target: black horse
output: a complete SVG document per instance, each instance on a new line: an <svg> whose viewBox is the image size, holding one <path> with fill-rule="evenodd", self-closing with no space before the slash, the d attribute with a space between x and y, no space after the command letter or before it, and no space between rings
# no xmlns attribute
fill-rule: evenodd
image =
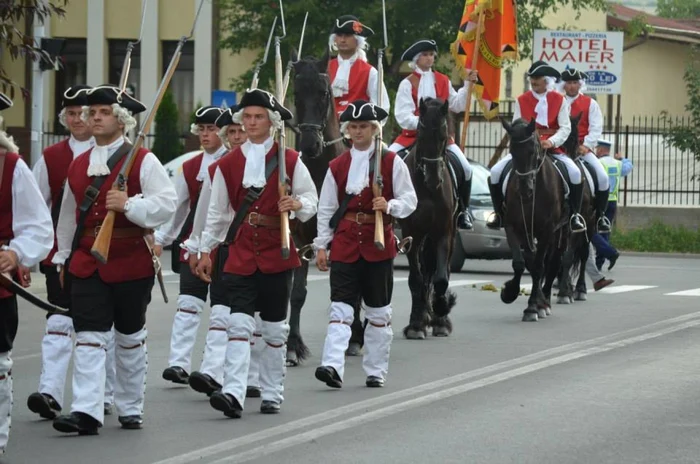
<svg viewBox="0 0 700 464"><path fill-rule="evenodd" d="M522 321L536 321L551 314L551 288L560 268L562 255L567 246L568 236L568 217L565 205L563 180L557 171L551 157L546 155L541 145L534 120L528 122L522 119L518 119L511 124L502 119L503 126L509 135L513 169L506 188L505 217L505 229L509 245L513 254L514 277L506 283L501 292L501 300L508 304L516 300L520 292L520 280L526 266L532 277L532 289Z"/></svg>
<svg viewBox="0 0 700 464"><path fill-rule="evenodd" d="M334 108L329 77L327 73L328 57L327 53L321 60L309 57L298 60L294 52L292 58L294 73L295 120L300 134L297 147L301 154L301 159L308 169L319 193L327 172L330 161L344 151L338 122ZM307 297L307 279L309 262L302 260L302 266L294 271L290 316L290 333L288 339L287 366L296 366L308 357L309 351L302 338L300 330L300 314ZM317 234L317 223L315 217L304 223L297 223L293 231L295 243L301 248L311 243ZM355 321L353 325L353 341L362 345L363 333L362 323L359 319L359 301L355 311Z"/></svg>
<svg viewBox="0 0 700 464"><path fill-rule="evenodd" d="M438 99L420 100L418 132L416 142L405 160L411 175L418 201L417 209L407 218L398 220L404 237L413 236L413 246L408 253L409 265L409 283L412 299L412 305L409 325L404 328L404 336L409 339L424 339L427 335L427 325L433 326L433 336L448 336L453 328L448 314L456 302L456 296L449 289L449 265L452 254L458 211L452 178L449 171L449 157L447 153L449 108L448 103Z"/></svg>

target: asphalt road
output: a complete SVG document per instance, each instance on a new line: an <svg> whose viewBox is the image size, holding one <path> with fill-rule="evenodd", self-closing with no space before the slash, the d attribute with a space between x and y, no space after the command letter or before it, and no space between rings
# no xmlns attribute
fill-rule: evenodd
<svg viewBox="0 0 700 464"><path fill-rule="evenodd" d="M314 379L327 323L326 313L329 291L327 276L315 271L301 328L314 355L305 365L288 369L283 410L279 416L263 416L258 412L259 400L248 400L243 420L230 420L211 408L206 398L184 387L171 386L159 376L166 365L174 304L165 305L156 290L148 315L149 372L144 430L120 430L115 416L109 416L98 437L67 437L53 430L49 422L37 419L26 409L26 397L37 388L44 321L42 311L21 303L21 323L14 353L14 410L9 449L2 463L115 463L162 464L255 462L260 463L419 463L700 463L700 378L697 367L700 354L700 259L622 257L610 275L617 283L601 292L589 292L589 302L554 306L552 316L535 324L520 322L526 296L507 306L501 303L497 293L481 290L490 281L498 287L509 278L509 262L468 261L463 272L451 276L458 303L453 312L454 333L450 338L408 342L401 335L410 307L406 269L398 261L394 294L394 339L388 382L383 390L366 389L360 358L349 358L344 387L333 391ZM194 358L195 367L199 365L207 322L203 322ZM166 276L172 302L177 295L177 275ZM36 274L34 291L41 293L41 276Z"/></svg>

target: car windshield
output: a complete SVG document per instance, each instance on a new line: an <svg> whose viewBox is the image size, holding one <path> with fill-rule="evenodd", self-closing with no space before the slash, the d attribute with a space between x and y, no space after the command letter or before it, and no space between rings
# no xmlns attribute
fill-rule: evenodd
<svg viewBox="0 0 700 464"><path fill-rule="evenodd" d="M470 202L472 206L492 206L492 202L488 185L488 177L490 176L490 172L487 168L473 160L470 160L470 164L473 170L471 192L471 200Z"/></svg>

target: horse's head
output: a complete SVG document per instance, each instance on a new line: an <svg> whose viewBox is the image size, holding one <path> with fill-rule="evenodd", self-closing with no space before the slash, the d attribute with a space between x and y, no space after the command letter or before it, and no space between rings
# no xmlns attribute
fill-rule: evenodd
<svg viewBox="0 0 700 464"><path fill-rule="evenodd" d="M294 82L294 94L296 114L296 122L301 133L299 148L305 157L315 158L321 155L324 147L323 134L330 120L334 120L335 117L329 77L326 71L328 63L328 53L320 60L310 57L297 60L296 53L293 53L292 58L295 75Z"/></svg>
<svg viewBox="0 0 700 464"><path fill-rule="evenodd" d="M531 194L534 187L534 183L543 151L541 147L539 138L535 130L536 124L534 119L529 122L522 119L517 119L511 124L504 119L500 120L504 128L510 137L510 151L512 156L514 171L519 180L518 187L521 191L521 195L526 195Z"/></svg>
<svg viewBox="0 0 700 464"><path fill-rule="evenodd" d="M582 112L575 116L570 116L571 127L571 131L567 139L563 144L562 147L570 158L576 158L578 152L579 142L579 138L578 125L583 113Z"/></svg>
<svg viewBox="0 0 700 464"><path fill-rule="evenodd" d="M448 129L449 109L448 102L438 99L429 98L420 100L418 131L415 148L415 156L416 166L421 174L427 187L432 190L438 190L444 181L445 161L447 142L449 135Z"/></svg>

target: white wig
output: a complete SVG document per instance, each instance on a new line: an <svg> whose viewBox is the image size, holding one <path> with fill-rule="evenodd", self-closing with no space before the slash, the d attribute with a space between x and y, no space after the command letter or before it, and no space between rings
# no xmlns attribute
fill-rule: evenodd
<svg viewBox="0 0 700 464"><path fill-rule="evenodd" d="M62 109L59 114L58 117L60 123L64 128L69 129L66 118L66 108L62 108Z"/></svg>
<svg viewBox="0 0 700 464"><path fill-rule="evenodd" d="M586 85L586 81L583 79L578 80L579 84L580 84L579 93L584 94L587 89ZM564 89L565 81L561 81L556 84L557 89L560 93L564 93Z"/></svg>
<svg viewBox="0 0 700 464"><path fill-rule="evenodd" d="M4 148L12 153L18 153L19 149L15 143L13 137L8 135L5 131L0 129L0 147ZM0 128L3 124L3 119L0 115Z"/></svg>
<svg viewBox="0 0 700 464"><path fill-rule="evenodd" d="M408 64L409 68L413 70L414 70L418 67L417 62L419 58L423 52L418 52ZM433 52L436 60L438 55L437 52Z"/></svg>
<svg viewBox="0 0 700 464"><path fill-rule="evenodd" d="M273 135L277 129L282 130L284 126L283 122L279 113L266 108L270 120L273 126L270 129L270 135ZM243 126L242 121L243 113L245 108L240 109L240 110L233 114L233 121L235 124L239 124Z"/></svg>
<svg viewBox="0 0 700 464"><path fill-rule="evenodd" d="M557 89L557 82L556 78L549 76L544 76L544 78L546 82L546 90L548 91L552 91ZM532 86L530 83L530 90L532 90Z"/></svg>
<svg viewBox="0 0 700 464"><path fill-rule="evenodd" d="M347 138L351 138L349 134L347 129L349 124L352 122L364 122L362 121L346 121L341 124L340 131L343 136ZM373 120L371 121L363 121L366 122L370 122L374 127L373 136L377 135L381 128L379 121Z"/></svg>
<svg viewBox="0 0 700 464"><path fill-rule="evenodd" d="M354 36L357 40L357 50L356 52L359 58L363 61L367 61L367 56L365 50L369 50L369 45L367 42L365 37L357 35ZM336 34L334 33L329 35L329 48L333 53L338 51L337 47L335 43Z"/></svg>
<svg viewBox="0 0 700 464"><path fill-rule="evenodd" d="M125 108L122 107L116 103L112 104L113 113L117 119L119 123L124 125L124 133L128 132L135 128L137 123L131 112ZM81 119L87 123L89 116L89 106L83 106L82 109Z"/></svg>
<svg viewBox="0 0 700 464"><path fill-rule="evenodd" d="M222 141L225 146L230 149L231 147L228 141L227 134L228 129L230 125L226 125L219 130L218 135L219 137ZM239 124L241 128L241 130L245 132L245 129L243 125Z"/></svg>

